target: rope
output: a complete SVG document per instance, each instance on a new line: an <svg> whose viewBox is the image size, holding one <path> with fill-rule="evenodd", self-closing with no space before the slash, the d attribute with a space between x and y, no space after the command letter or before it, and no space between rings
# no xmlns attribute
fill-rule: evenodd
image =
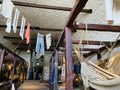
<svg viewBox="0 0 120 90"><path fill-rule="evenodd" d="M109 58L111 53L115 46L120 36L120 34L119 34L115 41L113 45L109 45L112 47L110 48L102 42L102 43L108 50L107 54L106 51L104 55L108 54L107 55L108 57L106 58Z"/></svg>
<svg viewBox="0 0 120 90"><path fill-rule="evenodd" d="M15 51L20 45L23 41L23 40L19 42L13 50L14 53Z"/></svg>

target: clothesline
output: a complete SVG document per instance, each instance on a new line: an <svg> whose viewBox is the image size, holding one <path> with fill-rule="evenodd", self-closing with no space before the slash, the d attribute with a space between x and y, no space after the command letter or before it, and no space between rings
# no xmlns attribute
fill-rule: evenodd
<svg viewBox="0 0 120 90"><path fill-rule="evenodd" d="M11 0L4 0L2 4L3 4L2 7L3 9L1 11L3 16L8 19L6 22L7 25L6 32L10 33L11 29L11 26L13 26L13 32L16 33L17 31L17 26L19 18L19 16L20 12L18 8L15 9L15 12L13 23L12 22L12 13L13 7L16 8L15 7ZM30 30L29 32L30 28L30 27L36 32L39 34L39 33L34 27L30 26L30 24L29 22L26 30L26 33L25 30L26 18L24 16L26 15L22 15L21 26L19 34L23 42L24 38L26 38L26 44L30 44ZM48 42L47 48L48 50L51 45L51 41L50 43L47 39L46 41L48 41ZM20 42L16 47L15 49L21 44ZM8 9L7 5L8 7L9 5L9 9L6 13L7 8ZM49 37L48 39L50 40ZM23 33L25 32L25 34Z"/></svg>

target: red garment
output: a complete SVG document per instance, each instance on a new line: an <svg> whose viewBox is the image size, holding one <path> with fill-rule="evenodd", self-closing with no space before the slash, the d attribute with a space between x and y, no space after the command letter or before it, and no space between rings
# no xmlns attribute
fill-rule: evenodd
<svg viewBox="0 0 120 90"><path fill-rule="evenodd" d="M26 40L26 44L30 43L30 23L28 23L25 35Z"/></svg>

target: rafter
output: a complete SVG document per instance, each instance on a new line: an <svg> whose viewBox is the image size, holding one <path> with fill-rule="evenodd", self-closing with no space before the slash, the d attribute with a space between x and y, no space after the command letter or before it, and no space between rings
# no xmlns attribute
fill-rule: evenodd
<svg viewBox="0 0 120 90"><path fill-rule="evenodd" d="M91 51L98 52L99 48L76 48L79 49L81 51ZM65 51L65 48L64 47L60 47L59 50L61 51ZM73 49L73 51L74 51L74 50Z"/></svg>
<svg viewBox="0 0 120 90"><path fill-rule="evenodd" d="M3 38L10 39L20 39L21 41L21 37L17 37L7 36L3 36ZM35 40L37 39L32 39L31 37L31 40ZM24 40L25 40L25 39L24 38Z"/></svg>
<svg viewBox="0 0 120 90"><path fill-rule="evenodd" d="M71 11L72 8L68 7L52 6L48 5L37 4L29 3L16 1L11 1L15 4L14 5L27 7L38 8L48 9L55 10L67 11ZM84 9L80 12L88 13L92 13L92 9ZM4 0L0 0L0 4L2 1Z"/></svg>
<svg viewBox="0 0 120 90"><path fill-rule="evenodd" d="M87 24L87 30L96 31L103 31L116 32L120 32L120 26L114 26L116 25L112 26L114 25L109 25L95 24ZM77 25L72 25L71 29L72 27L73 31L74 29L77 30L86 30L86 24L82 23L81 23Z"/></svg>
<svg viewBox="0 0 120 90"><path fill-rule="evenodd" d="M47 31L60 31L61 33L62 29L49 28L41 28L37 26L33 26L29 28L32 30L36 30ZM6 25L0 25L0 28L6 28ZM20 26L17 26L18 29L20 29ZM28 26L25 26L25 30L27 27Z"/></svg>
<svg viewBox="0 0 120 90"><path fill-rule="evenodd" d="M107 41L92 41L86 40L82 40L82 44L95 45L104 45L104 44L109 46L110 45L111 45L115 42ZM80 40L72 40L72 44L79 44Z"/></svg>
<svg viewBox="0 0 120 90"><path fill-rule="evenodd" d="M111 45L115 42L107 41L92 41L86 40L82 40L82 44L95 45L105 45L103 44L107 45ZM20 39L21 41L21 38L19 37L5 36L3 36L3 38L10 39ZM79 44L79 40L72 40L72 44ZM36 40L36 38L33 39L32 37L31 40ZM55 41L54 39L54 42L57 42L57 40ZM19 44L17 43L12 43L15 44ZM34 43L34 45L35 45L35 44Z"/></svg>

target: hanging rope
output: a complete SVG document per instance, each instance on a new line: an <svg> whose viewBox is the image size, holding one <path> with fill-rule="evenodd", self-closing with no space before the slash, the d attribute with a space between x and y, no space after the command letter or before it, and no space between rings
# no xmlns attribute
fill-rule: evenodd
<svg viewBox="0 0 120 90"><path fill-rule="evenodd" d="M107 58L109 58L111 53L115 46L120 36L120 34L119 34L116 39L113 45L111 45L111 48L110 48L102 42L103 45L107 48L108 52L107 53L105 52L104 56L107 55L106 59Z"/></svg>
<svg viewBox="0 0 120 90"><path fill-rule="evenodd" d="M20 45L23 41L23 40L19 42L13 50L14 53L15 51Z"/></svg>

